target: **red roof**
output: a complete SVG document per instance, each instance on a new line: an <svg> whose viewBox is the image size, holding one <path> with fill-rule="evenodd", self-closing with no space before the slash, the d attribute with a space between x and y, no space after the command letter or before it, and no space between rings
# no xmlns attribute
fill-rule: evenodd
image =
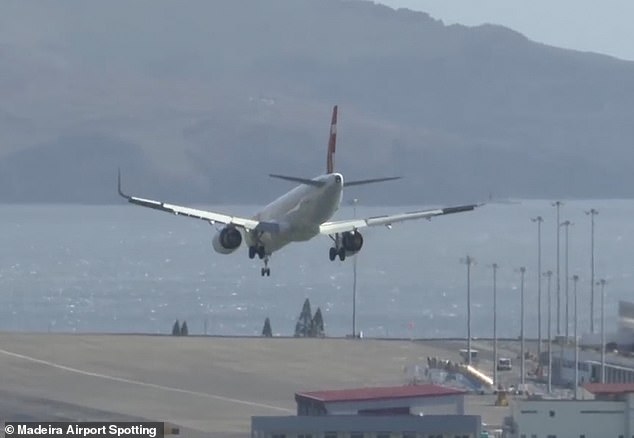
<svg viewBox="0 0 634 438"><path fill-rule="evenodd" d="M296 398L307 398L323 402L337 402L378 400L400 398L430 397L464 394L467 392L438 385L430 384L416 385L385 387L361 388L337 390L306 392L296 393Z"/></svg>
<svg viewBox="0 0 634 438"><path fill-rule="evenodd" d="M596 395L601 394L615 394L634 393L634 383L589 383L584 385L584 388L588 391Z"/></svg>

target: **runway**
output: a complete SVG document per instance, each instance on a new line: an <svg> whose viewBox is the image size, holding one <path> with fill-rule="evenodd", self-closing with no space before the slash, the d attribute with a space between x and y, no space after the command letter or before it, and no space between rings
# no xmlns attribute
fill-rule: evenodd
<svg viewBox="0 0 634 438"><path fill-rule="evenodd" d="M150 336L138 335L89 335L0 333L0 417L6 419L59 420L124 420L143 419L170 422L179 426L187 436L246 437L250 431L250 417L256 415L295 415L294 392L309 390L405 384L407 379L404 369L409 365L426 363L427 355L459 360L457 349L404 341L355 340L349 339L284 339Z"/></svg>

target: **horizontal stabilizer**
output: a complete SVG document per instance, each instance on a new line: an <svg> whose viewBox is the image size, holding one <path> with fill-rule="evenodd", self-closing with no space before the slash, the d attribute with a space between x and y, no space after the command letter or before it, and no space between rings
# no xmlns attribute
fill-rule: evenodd
<svg viewBox="0 0 634 438"><path fill-rule="evenodd" d="M401 179L401 177L385 177L383 178L379 178L362 180L350 181L345 181L344 185L347 186L363 185L368 184L381 182L394 180Z"/></svg>
<svg viewBox="0 0 634 438"><path fill-rule="evenodd" d="M274 174L270 174L269 177L285 180L299 183L313 186L320 187L324 185L326 183L323 181L318 181L310 179L290 176L280 175Z"/></svg>

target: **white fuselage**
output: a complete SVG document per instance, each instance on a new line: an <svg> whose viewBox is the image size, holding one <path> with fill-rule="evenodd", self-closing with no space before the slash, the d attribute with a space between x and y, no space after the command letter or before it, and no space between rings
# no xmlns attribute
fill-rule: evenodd
<svg viewBox="0 0 634 438"><path fill-rule="evenodd" d="M254 231L245 231L245 240L248 246L252 246L258 243L263 244L267 255L271 254L291 242L304 241L308 240L319 234L321 224L328 221L338 209L342 198L343 178L341 174L333 173L319 176L312 180L326 183L320 186L301 184L269 204L256 214L253 218L261 222L277 223L280 231L275 233L265 232L258 237Z"/></svg>

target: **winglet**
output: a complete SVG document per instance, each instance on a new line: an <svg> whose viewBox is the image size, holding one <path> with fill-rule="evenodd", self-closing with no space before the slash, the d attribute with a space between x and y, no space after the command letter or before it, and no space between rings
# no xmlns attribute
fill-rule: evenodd
<svg viewBox="0 0 634 438"><path fill-rule="evenodd" d="M129 200L131 197L123 193L121 186L121 171L119 167L118 169L118 181L117 179L118 185L118 194L122 197Z"/></svg>
<svg viewBox="0 0 634 438"><path fill-rule="evenodd" d="M328 174L333 173L334 169L334 156L336 148L337 119L338 106L336 104L333 108L330 130L327 155L327 170L326 168Z"/></svg>

